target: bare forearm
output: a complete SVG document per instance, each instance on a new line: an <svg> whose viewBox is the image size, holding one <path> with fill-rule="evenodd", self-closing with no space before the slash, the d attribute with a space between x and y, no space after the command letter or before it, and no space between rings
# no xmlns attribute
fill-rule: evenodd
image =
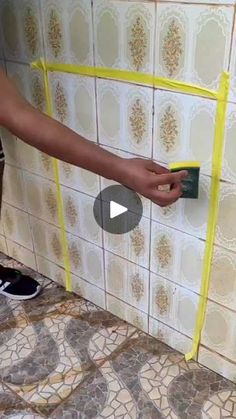
<svg viewBox="0 0 236 419"><path fill-rule="evenodd" d="M88 170L107 178L115 180L138 192L159 205L164 206L174 203L181 195L181 180L187 176L187 172L169 173L168 170L150 161L143 159L122 159L108 152L97 145L83 138L68 128L38 111L25 101L5 75L0 68L0 124L7 128L18 137L29 144L46 153L59 159ZM169 193L159 190L158 185L173 185Z"/></svg>
<svg viewBox="0 0 236 419"><path fill-rule="evenodd" d="M68 128L53 119L48 117L35 109L25 102L8 118L8 128L11 132L24 141L42 151L52 156L77 166L81 167L108 178L114 179L119 181L120 175L120 167L121 159L103 149L96 144L83 138Z"/></svg>

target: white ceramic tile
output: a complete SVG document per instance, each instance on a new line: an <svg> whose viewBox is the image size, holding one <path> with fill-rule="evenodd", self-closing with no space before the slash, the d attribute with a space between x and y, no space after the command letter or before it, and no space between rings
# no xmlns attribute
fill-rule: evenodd
<svg viewBox="0 0 236 419"><path fill-rule="evenodd" d="M39 4L39 0L21 0L21 7L18 7L18 0L3 0L1 4L1 24L4 53L6 58L12 60L23 62L29 62L43 55L41 30Z"/></svg>
<svg viewBox="0 0 236 419"><path fill-rule="evenodd" d="M236 358L235 341L235 313L228 309L208 300L207 305L205 323L202 334L201 344L210 349L230 359L235 362Z"/></svg>
<svg viewBox="0 0 236 419"><path fill-rule="evenodd" d="M151 280L150 287L151 292L150 299L150 315L158 320L184 334L190 337L193 336L196 318L199 296L191 291L185 289L161 277L151 273L150 282Z"/></svg>
<svg viewBox="0 0 236 419"><path fill-rule="evenodd" d="M2 214L3 226L6 237L7 238L19 244L32 251L33 251L33 245L32 240L29 223L28 214L24 212L5 203L3 203L2 210Z"/></svg>
<svg viewBox="0 0 236 419"><path fill-rule="evenodd" d="M202 272L202 265L205 245L204 242L187 234L181 232L152 221L151 232L151 271L171 280L176 283L183 286L188 289L196 292L200 291L201 278Z"/></svg>
<svg viewBox="0 0 236 419"><path fill-rule="evenodd" d="M4 169L3 186L3 200L9 204L26 211L25 196L25 191L23 179L23 174L22 170L13 166L6 164Z"/></svg>
<svg viewBox="0 0 236 419"><path fill-rule="evenodd" d="M61 63L71 63L85 65L93 65L93 52L92 29L92 21L91 0L70 0L66 1L42 0L41 4L42 6L44 40L46 47L46 56L49 61L58 61Z"/></svg>
<svg viewBox="0 0 236 419"><path fill-rule="evenodd" d="M200 346L198 360L201 364L232 381L235 383L236 381L236 364L231 362L224 357L223 357L216 353L207 349L202 346Z"/></svg>
<svg viewBox="0 0 236 419"><path fill-rule="evenodd" d="M93 302L100 307L105 308L105 292L101 289L91 284L79 277L75 275L71 275L72 283L72 288L75 293L81 296L89 301ZM36 257L38 270L41 274L51 279L56 282L60 285L65 286L65 273L64 269L46 259L42 257L37 255Z"/></svg>
<svg viewBox="0 0 236 419"><path fill-rule="evenodd" d="M154 159L167 164L178 161L199 161L201 164L201 173L207 174L211 174L211 161L213 148L216 106L216 101L210 100L198 97L170 92L155 90L155 97L154 132Z"/></svg>
<svg viewBox="0 0 236 419"><path fill-rule="evenodd" d="M104 245L105 249L141 266L149 269L149 251L150 245L149 241L150 237L150 220L143 217L138 225L135 229L130 232L120 235L115 235L104 231Z"/></svg>
<svg viewBox="0 0 236 419"><path fill-rule="evenodd" d="M220 198L219 205L218 220L216 228L216 238L215 243L232 251L236 251L236 228L235 221L236 199L236 185L228 183L221 182L220 187Z"/></svg>
<svg viewBox="0 0 236 419"><path fill-rule="evenodd" d="M148 315L145 313L139 310L112 296L107 294L107 310L109 311L120 318L130 323L139 329L144 330L142 331L148 332Z"/></svg>
<svg viewBox="0 0 236 419"><path fill-rule="evenodd" d="M131 3L122 1L117 1L95 0L94 5L95 37L95 61L97 66L126 69L150 73L151 75L153 71L154 28L155 16L155 6L153 2L145 2L141 3L136 1Z"/></svg>
<svg viewBox="0 0 236 419"><path fill-rule="evenodd" d="M102 249L88 242L70 234L67 234L67 238L70 258L71 270L72 273L103 289L104 289L104 277L103 254ZM60 230L56 227L55 227L35 218L31 217L31 225L34 242L35 252L39 255L50 260L50 261L63 267L64 266L62 244L61 246Z"/></svg>
<svg viewBox="0 0 236 419"><path fill-rule="evenodd" d="M54 178L53 166L51 157L39 151L33 147L27 144L20 140L17 140L17 148L20 164L22 168L33 173L46 178L53 180Z"/></svg>
<svg viewBox="0 0 236 419"><path fill-rule="evenodd" d="M45 179L41 177L35 175L28 172L24 172L24 180L26 192L26 206L30 214L34 215L35 217L40 218L46 221L55 225L59 224L58 218L57 205L56 190L56 186L54 182Z"/></svg>
<svg viewBox="0 0 236 419"><path fill-rule="evenodd" d="M145 269L108 252L105 252L105 267L106 287L106 291L114 296L119 298L125 302L147 313L148 313L149 285L149 272Z"/></svg>
<svg viewBox="0 0 236 419"><path fill-rule="evenodd" d="M0 235L0 252L4 253L4 254L8 255L8 251L5 237L2 235Z"/></svg>
<svg viewBox="0 0 236 419"><path fill-rule="evenodd" d="M192 340L179 332L173 329L161 322L151 317L149 317L149 334L154 337L168 345L178 351L184 354L188 353L191 349L192 345Z"/></svg>
<svg viewBox="0 0 236 419"><path fill-rule="evenodd" d="M192 4L202 4L200 3L211 5L211 4L216 5L221 5L226 4L233 5L235 3L234 0L207 0L207 2L204 0L195 0L190 3ZM187 0L179 0L178 3L189 3L189 1ZM164 2L166 1L175 3L177 1L175 0L161 0Z"/></svg>
<svg viewBox="0 0 236 419"><path fill-rule="evenodd" d="M232 29L234 8L225 6L213 7L209 5L194 5L162 3L157 5L156 44L156 75L181 80L214 89L218 88L220 76L223 70L227 71L229 62L229 55Z"/></svg>
<svg viewBox="0 0 236 419"><path fill-rule="evenodd" d="M52 262L45 258L36 254L36 257L37 269L39 273L55 282L60 285L65 287L65 270L61 267Z"/></svg>
<svg viewBox="0 0 236 419"><path fill-rule="evenodd" d="M236 33L234 30L232 41L232 49L230 61L230 66L229 70L231 78L230 89L230 100L234 102L235 104L236 100Z"/></svg>
<svg viewBox="0 0 236 419"><path fill-rule="evenodd" d="M96 111L95 94L95 80L92 78L76 75L63 73L49 73L49 77L52 95L53 109L54 117L64 124L68 126L82 136L92 141L97 141Z"/></svg>
<svg viewBox="0 0 236 419"><path fill-rule="evenodd" d="M153 89L146 87L134 86L128 84L99 79L97 82L98 118L99 143L133 153L147 157L151 157L152 149L152 124L153 102Z"/></svg>
<svg viewBox="0 0 236 419"><path fill-rule="evenodd" d="M91 302L104 309L105 309L105 291L75 275L72 275L72 288L75 293L87 300Z"/></svg>
<svg viewBox="0 0 236 419"><path fill-rule="evenodd" d="M8 255L14 259L20 262L24 265L31 268L32 269L36 270L36 265L35 254L31 251L20 245L9 240L7 240Z"/></svg>
<svg viewBox="0 0 236 419"><path fill-rule="evenodd" d="M181 199L176 203L168 207L161 208L154 204L152 204L152 218L157 221L166 225L177 229L199 238L204 239L206 238L206 234L208 217L209 200L210 190L210 184L211 180L210 177L204 175L200 175L199 184L199 195L198 199Z"/></svg>
<svg viewBox="0 0 236 419"><path fill-rule="evenodd" d="M236 105L230 104L229 103L228 107L226 123L225 138L225 143L224 156L222 172L222 179L231 182L236 183L236 166L234 157L236 149L235 146L236 121Z"/></svg>
<svg viewBox="0 0 236 419"><path fill-rule="evenodd" d="M208 296L208 298L226 307L236 311L236 257L235 253L229 251L221 247L215 246L214 251L212 263L210 285Z"/></svg>
<svg viewBox="0 0 236 419"><path fill-rule="evenodd" d="M60 174L60 180L61 184L81 192L85 193L94 197L98 195L100 191L99 180L99 176L93 173L83 169L71 165L63 162L59 162Z"/></svg>
<svg viewBox="0 0 236 419"><path fill-rule="evenodd" d="M64 210L66 225L66 229L73 234L82 238L84 238L98 245L102 246L102 231L100 227L97 223L94 217L93 211L94 203L94 198L84 194L62 186L62 193L64 205Z"/></svg>

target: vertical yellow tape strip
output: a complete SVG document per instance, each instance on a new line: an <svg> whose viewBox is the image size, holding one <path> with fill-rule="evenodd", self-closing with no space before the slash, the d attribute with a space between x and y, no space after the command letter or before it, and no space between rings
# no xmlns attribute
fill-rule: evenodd
<svg viewBox="0 0 236 419"><path fill-rule="evenodd" d="M213 153L212 160L212 178L211 185L209 209L207 231L205 253L203 263L202 280L200 293L198 310L193 341L193 344L191 352L185 355L186 360L189 360L197 356L200 342L202 329L204 325L210 279L215 235L218 213L219 202L220 182L222 168L224 145L224 139L227 107L227 103L229 92L229 73L223 73L220 82L217 104L215 130Z"/></svg>
<svg viewBox="0 0 236 419"><path fill-rule="evenodd" d="M53 158L52 157L54 174L54 178L56 185L56 190L57 204L59 224L60 224L61 241L63 252L64 264L66 279L66 291L72 291L71 271L70 266L70 261L68 249L68 245L66 232L63 205L63 201L61 192L59 172L59 168L57 159ZM44 82L46 101L46 110L48 115L51 116L53 115L51 98L49 85L47 68L45 64L44 60L40 59L43 72Z"/></svg>

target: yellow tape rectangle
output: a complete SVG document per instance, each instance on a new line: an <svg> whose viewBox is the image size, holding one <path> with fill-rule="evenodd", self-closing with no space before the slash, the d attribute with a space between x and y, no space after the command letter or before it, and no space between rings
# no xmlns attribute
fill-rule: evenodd
<svg viewBox="0 0 236 419"><path fill-rule="evenodd" d="M69 64L47 63L42 59L32 63L32 68L43 70L48 115L52 115L52 110L50 93L48 83L48 71L53 71L77 74L85 76L98 77L114 80L123 81L145 85L157 88L196 95L217 100L217 106L215 132L212 163L212 176L208 219L206 243L203 265L201 288L199 300L199 304L192 349L190 353L186 354L186 359L189 360L197 355L198 350L205 317L210 277L214 242L217 219L219 198L220 181L222 166L224 137L226 118L227 103L229 91L229 73L223 73L221 78L219 92L215 91L191 84L137 72L96 67L80 66ZM57 194L58 210L63 248L64 262L66 274L66 281L67 289L71 290L71 283L70 264L66 234L62 200L59 177L58 162L54 159L53 163L54 167L55 182L57 186Z"/></svg>

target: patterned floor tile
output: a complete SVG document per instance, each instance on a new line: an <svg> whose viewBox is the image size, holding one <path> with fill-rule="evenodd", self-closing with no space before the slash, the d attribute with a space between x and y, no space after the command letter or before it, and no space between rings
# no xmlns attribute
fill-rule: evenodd
<svg viewBox="0 0 236 419"><path fill-rule="evenodd" d="M233 391L235 385L194 362L186 363L183 356L162 343L143 334L137 334L131 338L102 365L84 381L64 403L52 413L51 418L85 418L114 419L118 418L147 419L208 419L220 419L224 417L236 417L234 416L213 416L216 409L213 395L221 390L222 400L227 392L231 404L226 405L226 400L217 406L226 411L226 406L231 413L236 405L234 399L235 395Z"/></svg>
<svg viewBox="0 0 236 419"><path fill-rule="evenodd" d="M92 304L72 294L68 293L62 288L56 285L43 290L37 299L24 302L11 309L16 322L10 330L10 335L5 337L0 348L0 377L12 390L33 406L42 414L50 414L80 383L89 373L124 342L136 330L108 312L102 311Z"/></svg>
<svg viewBox="0 0 236 419"><path fill-rule="evenodd" d="M74 294L68 293L61 287L52 282L45 282L41 275L44 286L41 293L36 299L23 302L11 301L0 295L0 381L0 418L39 419L45 417L53 419L71 419L75 418L88 419L212 419L236 418L236 385L194 362L186 363L183 356L161 342L141 332L109 313L102 310ZM25 270L23 266L0 254L0 263ZM30 270L32 276L37 275Z"/></svg>
<svg viewBox="0 0 236 419"><path fill-rule="evenodd" d="M24 401L19 398L14 394L4 385L0 385L0 415L1 419L28 419L43 419L43 417L39 415L31 409L29 407Z"/></svg>

